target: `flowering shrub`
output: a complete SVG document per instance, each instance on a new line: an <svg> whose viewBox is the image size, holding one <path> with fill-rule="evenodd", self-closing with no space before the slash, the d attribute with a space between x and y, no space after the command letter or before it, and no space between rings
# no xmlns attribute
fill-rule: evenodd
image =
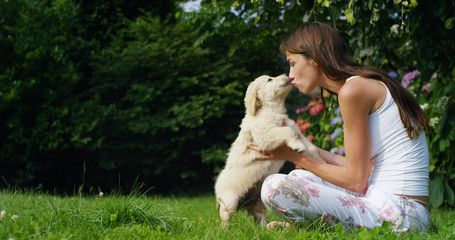
<svg viewBox="0 0 455 240"><path fill-rule="evenodd" d="M426 132L430 155L430 204L434 207L438 207L445 203L452 206L455 206L455 194L453 190L455 183L455 172L453 169L453 158L455 150L449 146L455 139L454 122L449 120L455 116L454 102L451 96L455 89L454 81L450 77L441 77L434 73L428 78L422 77L416 69L414 71L404 74L401 83L416 97L429 118L429 127ZM455 77L455 72L453 72L451 77Z"/></svg>
<svg viewBox="0 0 455 240"><path fill-rule="evenodd" d="M344 155L343 122L338 105L337 97L332 95L325 90L322 97L318 93L312 95L312 99L303 107L296 110L298 117L296 122L303 134L316 145L322 148L338 154ZM326 103L331 102L329 107L326 111L322 102L322 98L323 97Z"/></svg>
<svg viewBox="0 0 455 240"><path fill-rule="evenodd" d="M408 86L412 83L413 83L413 79L420 75L420 72L418 70L414 70L414 71L407 73L404 75L401 82L402 86L406 88Z"/></svg>

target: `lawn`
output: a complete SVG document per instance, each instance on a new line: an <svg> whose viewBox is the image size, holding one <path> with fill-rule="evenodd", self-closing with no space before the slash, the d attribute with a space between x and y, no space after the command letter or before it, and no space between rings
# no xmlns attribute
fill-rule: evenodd
<svg viewBox="0 0 455 240"><path fill-rule="evenodd" d="M4 216L0 221L0 240L7 239L154 239L327 239L455 239L455 211L446 209L432 209L433 223L432 230L425 234L407 233L398 236L389 230L386 226L376 228L370 231L363 229L352 232L345 231L341 226L329 227L323 226L318 222L310 224L299 229L283 230L268 230L254 224L254 220L243 212L235 213L230 229L221 229L215 206L215 196L207 195L189 197L183 196L161 196L149 195L134 191L128 195L115 194L91 195L75 194L71 196L60 196L29 190L3 190L0 194L0 211L4 210ZM277 220L272 215L271 220Z"/></svg>

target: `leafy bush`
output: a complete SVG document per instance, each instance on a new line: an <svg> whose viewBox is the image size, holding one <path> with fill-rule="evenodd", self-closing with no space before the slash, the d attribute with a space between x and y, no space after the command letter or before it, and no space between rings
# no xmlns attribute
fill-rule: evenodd
<svg viewBox="0 0 455 240"><path fill-rule="evenodd" d="M136 20L134 11L119 0L100 7L82 0L79 5L72 1L61 0L49 1L20 0L1 2L0 40L2 52L8 57L0 67L0 114L4 117L0 120L2 177L12 184L35 185L42 183L45 187L70 190L82 182L89 186L111 188L121 179L122 185L139 177L155 186L184 188L197 182L210 182L223 163L226 151L234 137L243 114L243 93L248 83L260 74L278 74L283 64L276 56L278 51L275 46L264 51L264 44L274 43L271 39L262 37L279 34L267 28L258 29L254 22L245 21L228 10L207 9L196 15L182 13L156 16L143 12ZM126 9L115 9L115 4L121 5Z"/></svg>
<svg viewBox="0 0 455 240"><path fill-rule="evenodd" d="M426 106L426 111L429 115L431 128L427 132L430 154L430 169L431 173L430 192L430 202L434 207L445 206L454 206L455 171L453 170L455 149L454 147L455 141L454 123L455 111L455 102L452 98L455 92L455 55L450 53L454 51L455 45L455 29L453 26L454 17L452 12L453 6L448 2L440 0L435 2L419 1L419 8L412 12L411 17L413 29L411 32L412 40L412 45L417 54L412 60L416 63L415 67L421 73L414 83L416 89L419 90L427 84L431 85L427 91L416 92L421 104ZM436 77L432 77L434 73L436 73Z"/></svg>
<svg viewBox="0 0 455 240"><path fill-rule="evenodd" d="M78 37L85 29L77 23L78 6L70 1L62 0L49 2L41 1L2 1L0 8L5 15L0 23L0 41L2 51L7 52L8 60L0 66L0 113L1 145L0 158L2 162L2 176L9 180L14 179L15 183L22 184L33 179L37 173L59 165L62 160L58 156L68 151L77 151L83 143L91 142L94 148L98 142L87 135L94 129L89 127L93 123L87 123L80 115L79 104L74 100L81 92L81 74L78 70L79 64L78 59L82 59L84 51L91 46L91 42ZM74 159L70 159L65 164L74 165Z"/></svg>
<svg viewBox="0 0 455 240"><path fill-rule="evenodd" d="M258 46L245 45L237 47L238 53L229 58L229 48L237 39L227 39L222 33L230 27L239 29L238 34L248 34L247 29L253 27L239 21L239 26L225 26L217 22L220 12L211 10L191 18L186 18L174 25L167 21L162 21L150 15L145 15L129 22L127 27L113 44L104 50L95 64L95 72L90 91L99 105L99 109L113 109L105 116L110 122L102 127L105 139L99 152L109 153L109 157L100 157L98 161L102 169L128 169L132 173L136 168L143 178L152 180L155 186L177 184L180 180L206 182L211 183L214 174L224 162L226 151L233 139L243 116L243 94L248 83L262 71L263 67L250 68L261 55L265 59L270 52L264 51ZM272 65L275 60L263 60L266 67ZM239 52L249 47L249 55ZM160 181L157 177L165 177L166 183ZM225 17L232 17L228 11ZM278 54L277 48L271 51Z"/></svg>

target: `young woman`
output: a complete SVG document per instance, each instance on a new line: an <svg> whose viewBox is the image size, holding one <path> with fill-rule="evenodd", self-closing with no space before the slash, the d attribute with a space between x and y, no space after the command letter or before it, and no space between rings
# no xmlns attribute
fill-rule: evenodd
<svg viewBox="0 0 455 240"><path fill-rule="evenodd" d="M424 130L428 123L428 118L412 95L398 83L379 70L356 63L347 52L341 36L331 27L322 23L314 22L302 26L292 33L280 47L287 57L290 67L289 77L294 87L304 94L308 94L318 86L338 95L338 99L344 126L345 157L320 149L320 153L327 163L322 163L303 153L296 152L284 145L273 151L263 155L259 160L285 159L295 164L300 169L292 171L289 175L279 174L269 176L263 184L261 197L268 209L282 217L285 221L292 224L321 218L329 224L341 223L352 228L381 226L384 221L390 222L394 230L398 232L413 230L426 231L431 223L428 204L429 156ZM284 223L272 222L268 226L284 225ZM253 150L263 152L258 147L250 146Z"/></svg>

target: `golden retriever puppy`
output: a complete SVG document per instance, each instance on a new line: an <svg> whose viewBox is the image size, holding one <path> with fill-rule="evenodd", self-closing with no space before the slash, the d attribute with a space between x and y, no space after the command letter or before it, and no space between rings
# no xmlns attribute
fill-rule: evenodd
<svg viewBox="0 0 455 240"><path fill-rule="evenodd" d="M217 207L223 226L228 226L233 213L240 208L246 209L249 215L253 215L256 222L264 225L268 222L264 206L260 198L260 193L263 181L268 176L279 171L285 161L270 160L264 161L256 160L261 154L248 148L249 145L255 145L267 152L285 144L295 150L300 152L304 151L318 160L323 161L316 147L306 138L302 135L295 122L288 117L285 106L285 100L292 88L289 78L285 75L274 77L264 75L257 78L249 85L244 99L246 110L246 114L241 123L239 135L233 143L229 151L225 167L220 173L215 184L215 191L217 202Z"/></svg>

